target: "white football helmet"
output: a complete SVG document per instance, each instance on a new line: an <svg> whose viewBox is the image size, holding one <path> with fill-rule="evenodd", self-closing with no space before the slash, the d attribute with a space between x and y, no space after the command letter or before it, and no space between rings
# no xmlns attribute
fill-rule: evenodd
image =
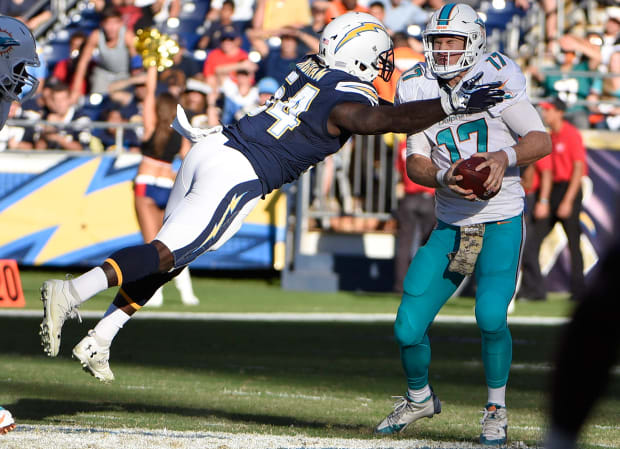
<svg viewBox="0 0 620 449"><path fill-rule="evenodd" d="M27 66L39 67L40 63L36 51L36 44L33 35L24 23L14 18L6 16L0 16L0 93L5 99L20 102L24 101L35 93L40 81L25 70ZM20 95L24 86L30 86L29 92L20 99Z"/></svg>
<svg viewBox="0 0 620 449"><path fill-rule="evenodd" d="M332 69L341 70L356 76L362 81L371 82L378 76L388 82L391 77L394 69L392 41L384 26L376 18L369 14L358 12L349 12L334 19L325 27L320 38L318 58L323 65Z"/></svg>
<svg viewBox="0 0 620 449"><path fill-rule="evenodd" d="M423 43L426 62L432 73L441 78L448 79L455 77L458 73L471 67L480 59L485 52L486 46L486 35L484 23L473 8L466 4L457 4L451 3L445 5L433 14L423 34ZM465 38L465 49L457 51L434 50L434 38L448 35L461 36ZM461 56L456 64L449 65L450 55L461 52ZM447 55L446 64L440 64L435 60L438 53Z"/></svg>

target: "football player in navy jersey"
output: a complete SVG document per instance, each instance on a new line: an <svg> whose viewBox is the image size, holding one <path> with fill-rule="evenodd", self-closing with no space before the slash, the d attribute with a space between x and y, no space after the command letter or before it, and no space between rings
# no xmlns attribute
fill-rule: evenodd
<svg viewBox="0 0 620 449"><path fill-rule="evenodd" d="M44 314L40 333L44 350L49 356L56 356L59 350L62 325L66 319L74 315L79 305L101 291L114 286L120 286L119 292L102 319L73 349L73 354L92 375L104 382L115 378L108 364L110 342L134 312L140 309L159 287L171 279L185 266L207 251L215 251L238 231L244 219L261 198L273 190L298 178L301 173L338 150L352 134L378 134L388 132L417 132L453 113L479 112L501 101L504 94L497 83L476 86L474 81L441 91L440 98L392 106L379 104L378 96L371 83L377 76L389 81L393 70L393 52L391 39L382 24L369 14L351 12L336 18L325 28L321 37L319 53L302 59L267 104L229 127L198 130L190 127L181 108L173 124L174 128L195 143L178 172L165 213L164 224L153 242L117 250L103 264L72 280L47 280L41 288Z"/></svg>

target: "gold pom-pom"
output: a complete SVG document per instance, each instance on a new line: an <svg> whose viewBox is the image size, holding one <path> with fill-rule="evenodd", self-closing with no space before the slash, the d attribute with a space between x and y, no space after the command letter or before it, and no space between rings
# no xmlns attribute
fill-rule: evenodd
<svg viewBox="0 0 620 449"><path fill-rule="evenodd" d="M173 58L179 51L179 44L167 34L163 34L155 28L141 29L137 30L135 40L135 47L137 52L142 58L143 66L148 69L149 67L156 66L158 71L162 71L173 66Z"/></svg>

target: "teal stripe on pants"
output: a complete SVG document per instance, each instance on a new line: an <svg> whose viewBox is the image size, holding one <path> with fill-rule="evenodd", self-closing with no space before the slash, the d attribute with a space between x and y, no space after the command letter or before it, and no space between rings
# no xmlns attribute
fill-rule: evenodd
<svg viewBox="0 0 620 449"><path fill-rule="evenodd" d="M447 270L449 262L447 255L457 249L460 237L458 228L439 221L427 244L419 250L409 268L404 284L404 291L394 327L409 388L420 389L428 383L428 368L430 364L431 352L427 332L438 312L463 280L463 276ZM477 282L476 305L476 319L482 335L482 357L488 386L495 388L506 385L512 356L512 343L506 320L506 311L515 288L522 240L522 217L518 216L499 223L487 223L481 252L476 263L475 277Z"/></svg>

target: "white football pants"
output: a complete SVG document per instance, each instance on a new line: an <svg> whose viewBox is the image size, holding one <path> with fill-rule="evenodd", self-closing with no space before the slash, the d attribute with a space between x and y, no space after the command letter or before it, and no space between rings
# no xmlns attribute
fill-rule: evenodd
<svg viewBox="0 0 620 449"><path fill-rule="evenodd" d="M155 239L166 245L173 253L175 262L174 269L189 264L204 252L217 250L239 230L244 219L255 206L262 195L261 184L251 164L242 153L225 145L227 139L220 131L209 135L194 145L186 156L178 173L165 211L164 223Z"/></svg>

